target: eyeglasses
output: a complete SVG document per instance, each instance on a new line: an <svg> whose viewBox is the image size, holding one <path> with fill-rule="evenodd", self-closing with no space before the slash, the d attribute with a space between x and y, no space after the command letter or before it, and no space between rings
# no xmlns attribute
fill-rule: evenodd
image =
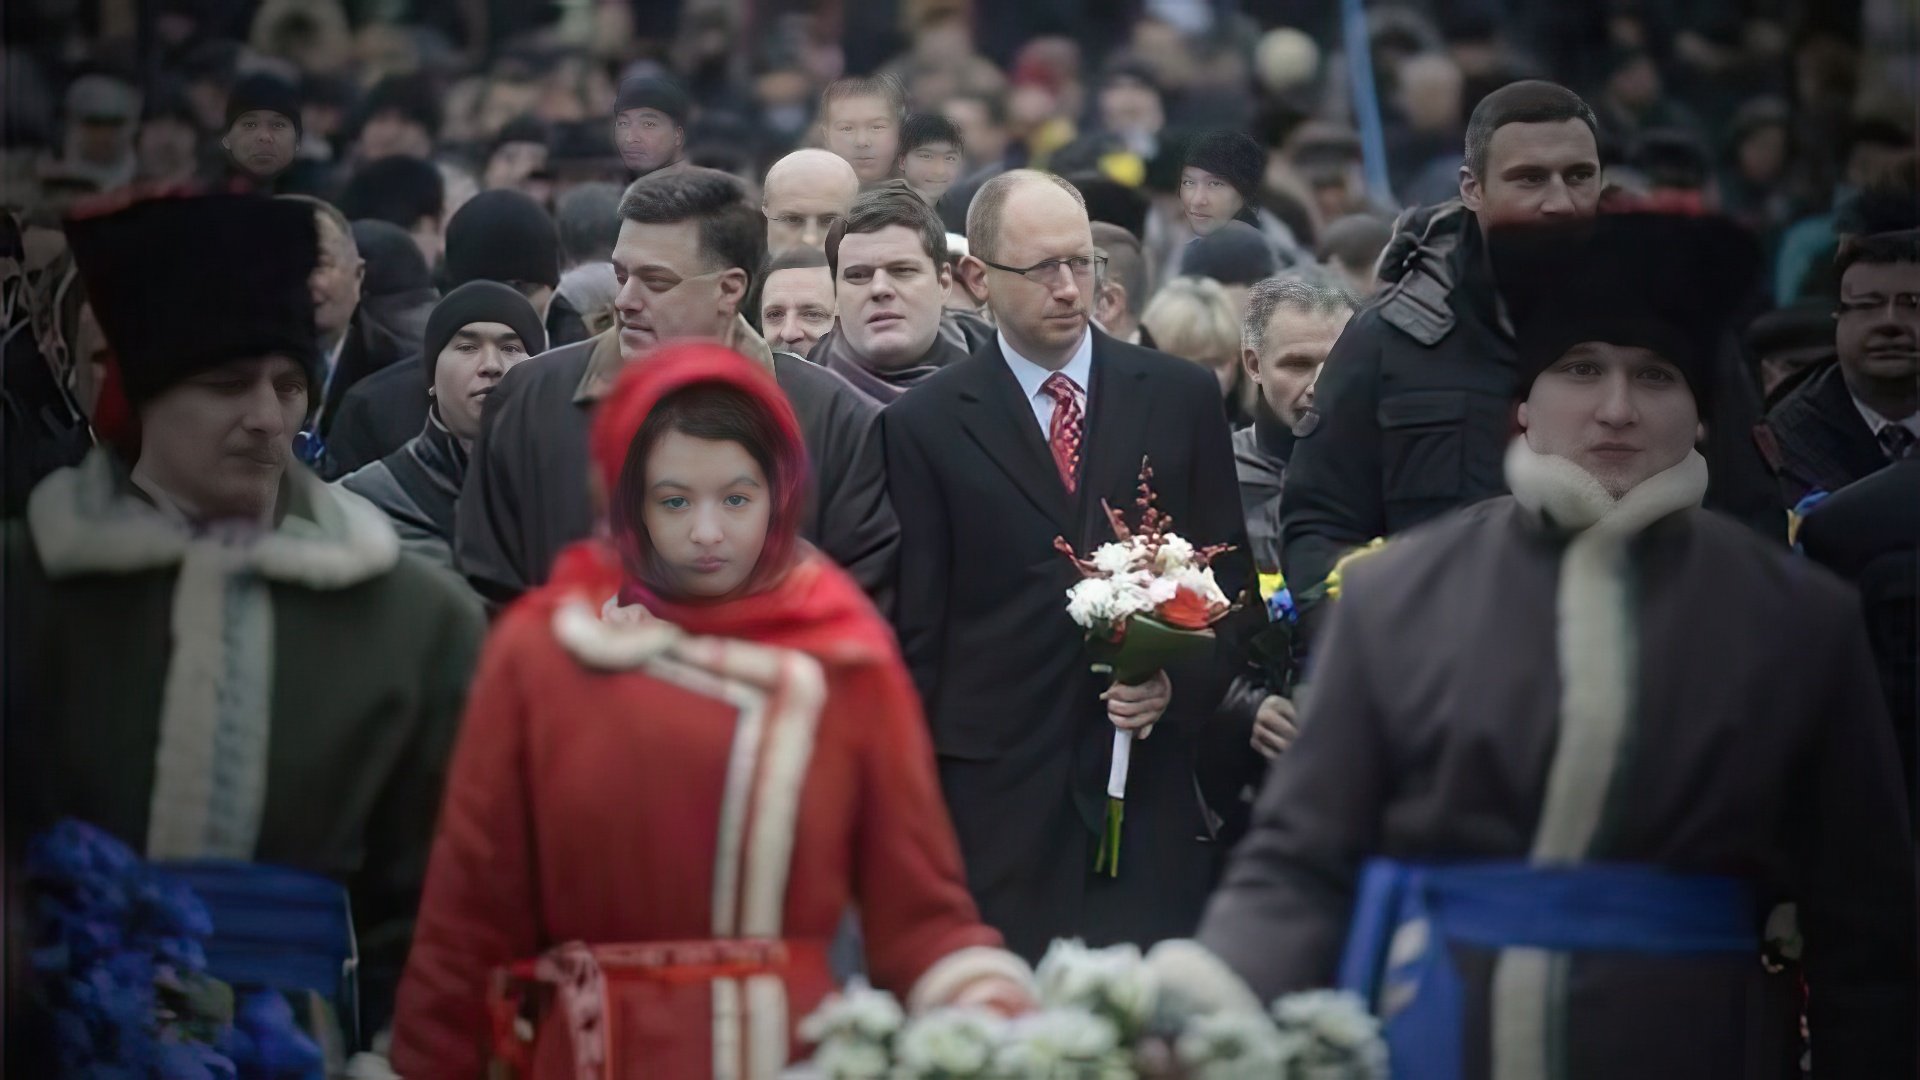
<svg viewBox="0 0 1920 1080"><path fill-rule="evenodd" d="M1920 293L1905 292L1894 294L1888 297L1838 302L1834 317L1839 318L1860 314L1874 314L1890 307L1894 317L1912 317L1920 312Z"/></svg>
<svg viewBox="0 0 1920 1080"><path fill-rule="evenodd" d="M1086 279L1105 266L1108 260L1104 255L1083 255L1072 257L1047 260L1022 268L1009 266L982 259L984 264L995 269L1018 275L1037 284L1046 285L1052 282L1064 267L1076 279Z"/></svg>

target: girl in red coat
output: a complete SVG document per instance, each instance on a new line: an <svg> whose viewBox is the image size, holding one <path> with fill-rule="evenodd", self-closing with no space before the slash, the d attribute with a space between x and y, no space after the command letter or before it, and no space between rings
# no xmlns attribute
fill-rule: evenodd
<svg viewBox="0 0 1920 1080"><path fill-rule="evenodd" d="M1017 1009L1027 1001L1028 971L981 921L967 890L917 701L888 629L850 578L795 536L808 470L796 420L770 373L718 345L674 346L628 368L595 419L590 450L608 503L609 534L564 552L550 583L513 606L492 633L470 696L395 1019L392 1064L409 1080L478 1077L490 1052L538 1078L773 1077L794 1054L793 1029L832 989L825 948L849 905L860 912L871 979L915 1008L963 1001ZM514 988L554 986L531 1026Z"/></svg>

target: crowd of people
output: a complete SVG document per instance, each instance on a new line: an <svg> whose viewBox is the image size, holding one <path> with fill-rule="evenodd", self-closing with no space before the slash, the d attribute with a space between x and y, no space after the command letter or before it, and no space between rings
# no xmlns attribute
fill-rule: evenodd
<svg viewBox="0 0 1920 1080"><path fill-rule="evenodd" d="M921 1010L1033 1008L1033 965L1056 939L1135 944L1198 998L1224 1003L1338 984L1381 1017L1397 1077L1913 1076L1920 945L1914 831L1920 820L1920 27L1900 3L1373 5L1279 2L490 5L367 10L329 0L123 6L9 8L4 132L5 758L10 1068L76 1076L74 1001L49 988L37 836L68 819L105 831L161 868L215 861L287 870L351 911L348 977L318 980L259 929L293 909L279 877L232 887L211 927L210 971L302 1000L316 1058L335 1073L772 1077L808 1053L795 1025L856 972ZM1067 592L1149 507L1229 601L1208 645L1125 682L1097 665Z"/></svg>

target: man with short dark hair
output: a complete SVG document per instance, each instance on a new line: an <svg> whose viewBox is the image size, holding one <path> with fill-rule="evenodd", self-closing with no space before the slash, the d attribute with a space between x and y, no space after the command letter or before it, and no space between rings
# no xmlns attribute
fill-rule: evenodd
<svg viewBox="0 0 1920 1080"><path fill-rule="evenodd" d="M619 285L616 328L512 369L489 398L459 504L454 550L457 567L485 597L501 603L544 581L560 548L589 534L594 522L585 442L593 409L624 365L643 361L662 341L715 339L770 369L796 411L815 471L813 497L801 532L844 566L873 594L890 585L897 536L874 427L876 408L837 376L796 356L773 352L738 313L764 254L763 225L740 180L716 171L691 166L634 182L619 206L623 224L611 258Z"/></svg>
<svg viewBox="0 0 1920 1080"><path fill-rule="evenodd" d="M1513 362L1513 341L1500 313L1486 252L1486 231L1503 226L1591 218L1597 211L1603 179L1592 111L1576 94L1552 83L1529 81L1509 85L1483 98L1468 123L1458 202L1406 213L1381 261L1387 281L1380 299L1354 318L1329 357L1315 393L1320 424L1295 444L1283 501L1283 564L1296 597L1324 579L1339 557L1377 537L1390 536L1454 508L1498 494L1506 488L1501 463L1511 424L1507 389ZM1747 432L1759 413L1755 390L1728 347L1720 363L1719 414L1708 430L1707 457L1714 466L1714 486L1706 505L1739 515L1759 529L1784 537L1784 521Z"/></svg>
<svg viewBox="0 0 1920 1080"><path fill-rule="evenodd" d="M835 314L834 282L826 253L811 247L798 247L771 258L755 284L748 306L752 321L771 347L803 356L809 355L819 341L833 329Z"/></svg>
<svg viewBox="0 0 1920 1080"><path fill-rule="evenodd" d="M930 206L936 206L958 177L962 164L962 138L958 124L941 114L914 114L904 124L898 170L914 191Z"/></svg>
<svg viewBox="0 0 1920 1080"><path fill-rule="evenodd" d="M985 182L971 204L962 268L997 316L998 336L967 359L946 366L890 405L883 414L890 488L901 523L899 602L894 616L904 656L924 702L968 877L985 919L1006 933L1010 948L1035 959L1055 937L1080 936L1095 944L1151 941L1188 932L1211 885L1216 851L1194 789L1193 748L1223 681L1212 659L1183 661L1133 687L1091 674L1083 630L1067 616L1063 596L1080 574L1054 546L1059 537L1084 554L1115 537L1102 505L1134 507L1143 459L1151 464L1158 507L1195 547L1231 542L1236 548L1213 563L1225 593L1237 596L1249 578L1228 433L1215 378L1197 365L1116 341L1089 325L1100 257L1079 192L1059 176L1017 169ZM1152 735L1134 738L1117 877L1094 871L1115 728Z"/></svg>
<svg viewBox="0 0 1920 1080"><path fill-rule="evenodd" d="M1869 236L1850 243L1839 257L1840 296L1835 310L1834 335L1838 362L1813 374L1782 398L1755 433L1776 475L1786 507L1793 507L1815 491L1831 494L1908 455L1920 440L1920 231Z"/></svg>
<svg viewBox="0 0 1920 1080"><path fill-rule="evenodd" d="M550 151L551 131L537 116L526 115L510 120L492 140L483 171L481 185L484 190L516 188L544 202L551 180L536 180L536 176L545 176Z"/></svg>
<svg viewBox="0 0 1920 1080"><path fill-rule="evenodd" d="M836 223L827 235L825 253L832 279L838 320L833 330L820 339L808 358L836 372L877 404L886 405L949 364L965 358L966 353L941 333L941 320L951 283L944 226L930 206L902 182L896 181L858 197L846 218Z"/></svg>
<svg viewBox="0 0 1920 1080"><path fill-rule="evenodd" d="M692 106L687 94L677 83L666 77L634 76L621 81L616 101L613 128L613 140L627 169L634 180L664 169L683 169L688 167L685 157L685 127Z"/></svg>
<svg viewBox="0 0 1920 1080"><path fill-rule="evenodd" d="M862 184L872 184L892 177L899 156L901 128L906 116L905 90L898 80L891 76L849 77L832 81L821 94L820 125L827 148L849 162Z"/></svg>

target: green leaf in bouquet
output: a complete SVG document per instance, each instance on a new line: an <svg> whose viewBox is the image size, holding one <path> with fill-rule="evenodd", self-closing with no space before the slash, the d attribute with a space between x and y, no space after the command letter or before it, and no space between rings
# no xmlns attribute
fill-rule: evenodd
<svg viewBox="0 0 1920 1080"><path fill-rule="evenodd" d="M1213 647L1215 635L1211 629L1189 630L1175 627L1149 616L1135 615L1128 620L1125 632L1118 642L1090 637L1087 643L1097 671L1110 672L1117 682L1131 686L1146 682L1157 672L1181 660L1205 653Z"/></svg>

